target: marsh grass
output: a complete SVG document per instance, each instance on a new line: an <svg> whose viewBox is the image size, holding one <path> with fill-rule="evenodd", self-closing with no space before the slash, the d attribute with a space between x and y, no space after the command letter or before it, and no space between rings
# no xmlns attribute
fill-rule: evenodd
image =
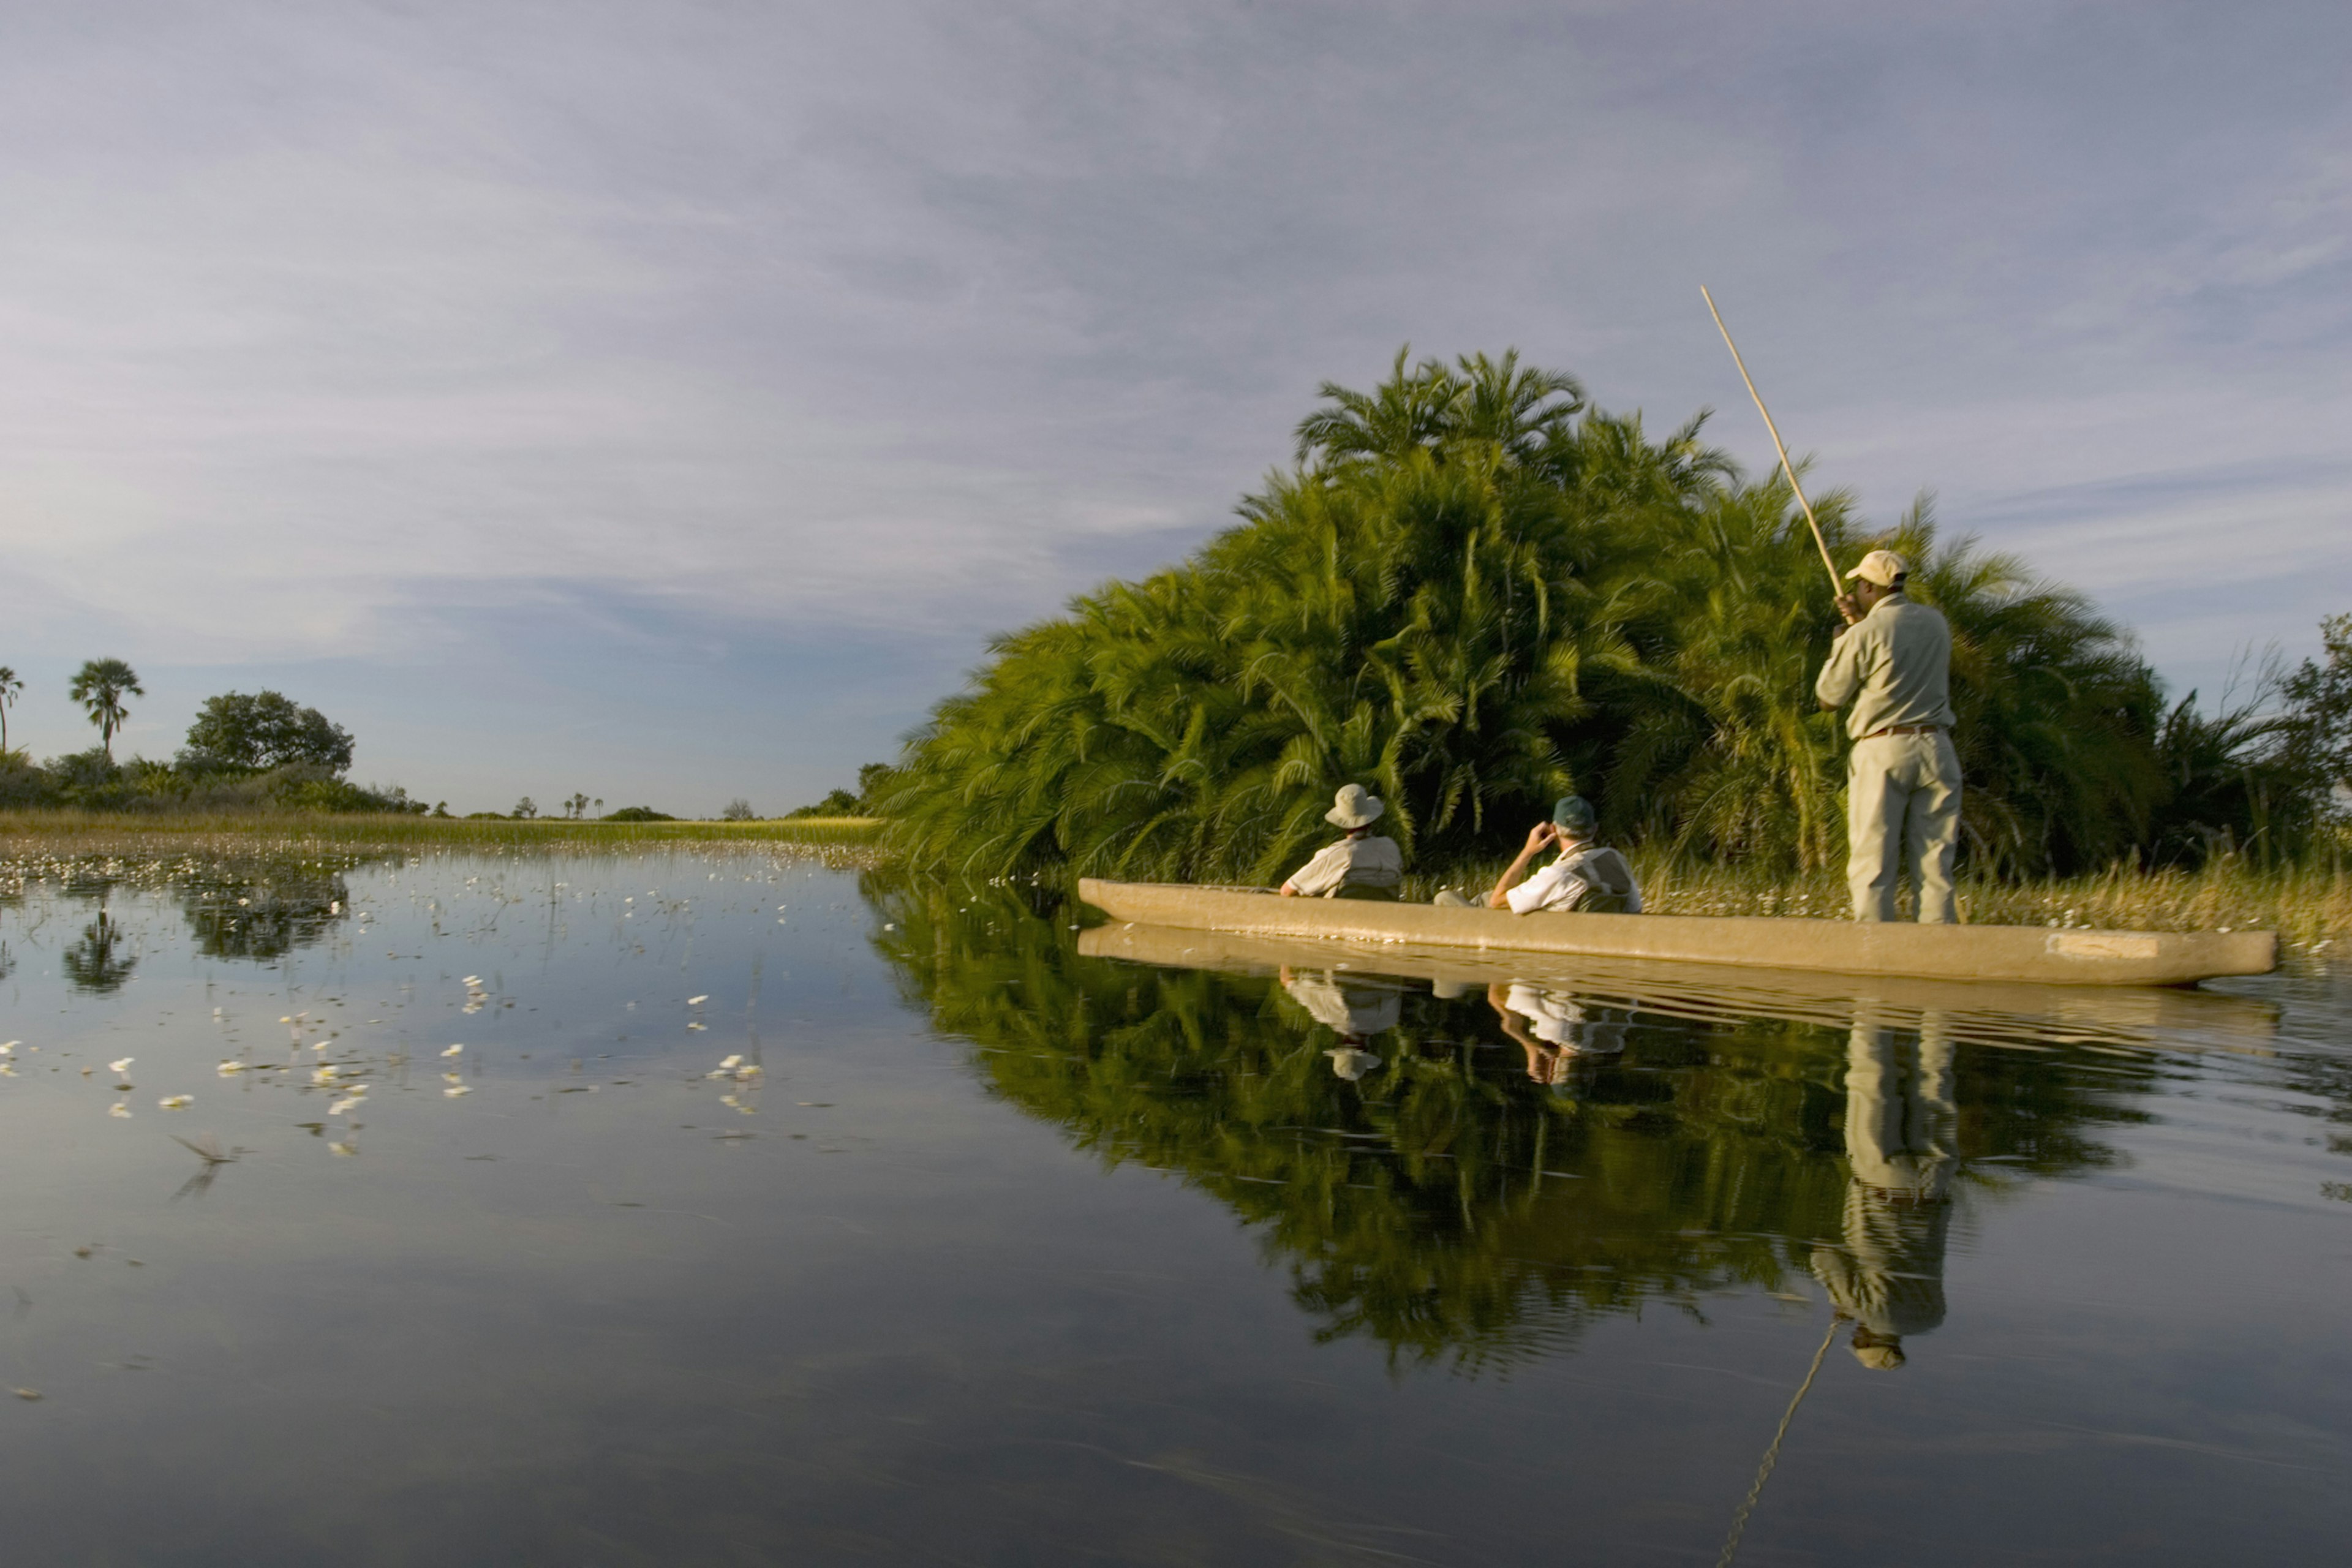
<svg viewBox="0 0 2352 1568"><path fill-rule="evenodd" d="M690 821L612 823L567 819L482 820L384 814L343 815L271 812L163 814L128 817L121 813L62 809L0 812L0 855L46 851L88 853L114 848L229 848L260 840L356 848L424 847L593 849L666 843L771 843L866 847L877 838L882 824L871 818L808 818L743 822Z"/></svg>
<svg viewBox="0 0 2352 1568"><path fill-rule="evenodd" d="M2200 869L2143 871L2119 867L2096 876L2011 881L1964 876L1958 891L1962 920L1968 923L2161 931L2252 929L2276 931L2288 952L2352 940L2352 884L2337 850L2285 867L2264 868L2239 858L2218 858ZM1843 918L1850 907L1843 879L1837 871L1780 874L1750 867L1684 864L1637 851L1631 855L1651 913ZM1480 895L1491 888L1502 867L1494 864L1444 877L1408 877L1406 896L1425 900L1444 886Z"/></svg>

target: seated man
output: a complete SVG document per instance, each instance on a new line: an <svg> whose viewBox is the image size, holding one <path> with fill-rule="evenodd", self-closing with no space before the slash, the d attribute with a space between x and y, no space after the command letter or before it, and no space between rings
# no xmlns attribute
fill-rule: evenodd
<svg viewBox="0 0 2352 1568"><path fill-rule="evenodd" d="M1592 843L1598 822L1592 808L1582 797L1571 795L1557 801L1552 819L1531 829L1525 847L1497 881L1487 900L1488 906L1523 915L1539 910L1639 913L1643 908L1640 889L1628 863L1617 850ZM1531 858L1554 845L1563 851L1558 860L1521 884Z"/></svg>
<svg viewBox="0 0 2352 1568"><path fill-rule="evenodd" d="M1370 827L1384 812L1384 803L1352 783L1340 789L1326 819L1346 831L1346 837L1322 850L1281 885L1280 895L1396 900L1402 878L1402 851L1393 839L1370 834Z"/></svg>

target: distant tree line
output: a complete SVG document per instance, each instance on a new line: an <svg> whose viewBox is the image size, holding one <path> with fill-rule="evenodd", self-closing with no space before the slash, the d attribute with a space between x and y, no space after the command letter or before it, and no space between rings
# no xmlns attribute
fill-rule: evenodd
<svg viewBox="0 0 2352 1568"><path fill-rule="evenodd" d="M1241 521L1176 567L1084 595L1062 616L1002 637L967 689L943 701L861 808L891 817L890 840L917 861L991 873L1045 867L1109 875L1269 880L1327 834L1321 816L1339 785L1360 782L1389 802L1384 826L1430 869L1502 854L1557 795L1578 791L1598 803L1606 836L1701 858L1809 868L1842 860L1844 734L1811 691L1838 617L1786 481L1750 482L1700 436L1705 415L1655 437L1640 418L1594 409L1573 377L1483 355L1411 365L1401 352L1390 378L1367 393L1332 384L1297 431L1297 462L1240 504ZM1939 535L1925 497L1890 530L1865 526L1847 494L1832 490L1816 508L1832 548L1846 563L1884 543L1912 560L1911 592L1949 617L1966 796L1963 856L2001 875L2069 872L2122 862L2193 863L2217 852L2291 856L2342 820L2352 617L2327 622L2326 657L2212 708L2169 699L2126 632L2017 558Z"/></svg>
<svg viewBox="0 0 2352 1568"><path fill-rule="evenodd" d="M100 745L37 763L5 745L5 714L25 688L14 669L0 666L0 807L58 806L130 811L258 808L370 813L425 813L426 804L410 799L402 788L357 784L347 778L355 745L349 731L276 691L223 693L205 700L174 760L116 759L111 745L129 716L128 700L145 695L136 670L120 658L87 660L69 683L68 693L100 733Z"/></svg>

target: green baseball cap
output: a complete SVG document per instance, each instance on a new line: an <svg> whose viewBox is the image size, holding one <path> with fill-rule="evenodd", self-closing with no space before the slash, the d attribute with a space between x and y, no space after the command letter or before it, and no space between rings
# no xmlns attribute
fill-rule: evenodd
<svg viewBox="0 0 2352 1568"><path fill-rule="evenodd" d="M1597 816L1590 803L1580 795L1570 795L1557 800L1552 814L1552 823L1559 829L1580 837L1591 834L1597 826Z"/></svg>

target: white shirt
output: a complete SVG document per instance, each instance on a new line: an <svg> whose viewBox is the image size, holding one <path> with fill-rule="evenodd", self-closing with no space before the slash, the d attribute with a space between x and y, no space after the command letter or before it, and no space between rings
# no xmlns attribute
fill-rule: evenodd
<svg viewBox="0 0 2352 1568"><path fill-rule="evenodd" d="M1392 983L1368 977L1353 977L1340 982L1331 973L1318 975L1311 973L1296 973L1285 984L1286 990L1318 1023L1343 1036L1371 1036L1397 1026L1401 1015L1402 989Z"/></svg>
<svg viewBox="0 0 2352 1568"><path fill-rule="evenodd" d="M1590 1011L1573 996L1536 984L1519 983L1510 985L1505 1006L1528 1019L1536 1037L1580 1054L1601 1055L1622 1051L1626 1020L1622 1009L1597 1007Z"/></svg>
<svg viewBox="0 0 2352 1568"><path fill-rule="evenodd" d="M1347 884L1394 889L1402 879L1402 853L1393 839L1380 836L1344 838L1322 850L1286 880L1298 896L1321 896Z"/></svg>
<svg viewBox="0 0 2352 1568"><path fill-rule="evenodd" d="M1522 915L1541 910L1570 910L1576 909L1596 882L1606 884L1621 874L1628 889L1624 913L1642 913L1642 899L1639 885L1621 855L1612 849L1587 844L1571 847L1556 861L1505 894L1512 913Z"/></svg>

